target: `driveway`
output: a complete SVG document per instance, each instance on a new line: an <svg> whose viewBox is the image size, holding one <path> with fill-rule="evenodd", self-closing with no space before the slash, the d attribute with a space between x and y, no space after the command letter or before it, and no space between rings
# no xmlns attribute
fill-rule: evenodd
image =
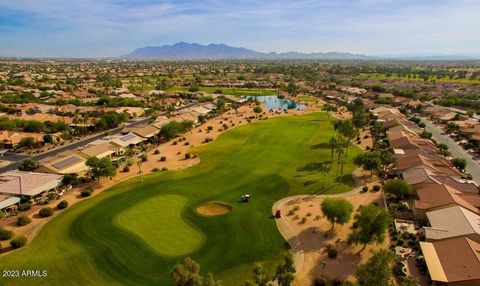
<svg viewBox="0 0 480 286"><path fill-rule="evenodd" d="M458 158L464 158L467 160L467 164L466 171L472 175L474 181L478 184L480 184L480 164L469 154L456 142L447 135L441 134L444 132L440 128L426 119L421 119L426 125L426 130L432 133L433 137L438 143L442 143L447 145L453 157Z"/></svg>

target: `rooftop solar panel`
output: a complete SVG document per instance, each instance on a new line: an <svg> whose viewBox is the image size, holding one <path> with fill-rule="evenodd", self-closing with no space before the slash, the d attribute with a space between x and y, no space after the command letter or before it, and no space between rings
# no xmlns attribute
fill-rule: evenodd
<svg viewBox="0 0 480 286"><path fill-rule="evenodd" d="M135 134L131 133L128 134L120 138L121 141L126 142L137 137Z"/></svg>
<svg viewBox="0 0 480 286"><path fill-rule="evenodd" d="M72 165L81 161L81 159L77 157L73 157L73 156L64 159L57 163L52 165L54 168L58 169L62 169L68 166Z"/></svg>

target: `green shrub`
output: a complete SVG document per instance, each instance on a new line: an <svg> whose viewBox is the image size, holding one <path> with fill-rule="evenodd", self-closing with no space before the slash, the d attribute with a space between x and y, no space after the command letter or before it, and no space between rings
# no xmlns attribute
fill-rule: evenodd
<svg viewBox="0 0 480 286"><path fill-rule="evenodd" d="M21 216L17 218L17 223L16 221L17 226L24 226L30 223L31 221L31 219L29 217L25 216Z"/></svg>
<svg viewBox="0 0 480 286"><path fill-rule="evenodd" d="M164 162L165 160L166 162L166 157L164 156L163 155L160 159L160 161Z"/></svg>
<svg viewBox="0 0 480 286"><path fill-rule="evenodd" d="M22 203L24 204L20 204L17 209L20 211L25 211L31 209L31 204L29 203Z"/></svg>
<svg viewBox="0 0 480 286"><path fill-rule="evenodd" d="M141 160L142 162L146 162L148 159L148 155L145 153L144 152L141 156Z"/></svg>
<svg viewBox="0 0 480 286"><path fill-rule="evenodd" d="M57 209L61 210L67 208L69 204L68 203L66 200L62 200L57 206Z"/></svg>
<svg viewBox="0 0 480 286"><path fill-rule="evenodd" d="M381 187L380 185L374 185L373 187L373 191L376 192L380 191Z"/></svg>
<svg viewBox="0 0 480 286"><path fill-rule="evenodd" d="M0 240L7 240L13 237L13 232L9 230L6 230L2 228L0 228Z"/></svg>
<svg viewBox="0 0 480 286"><path fill-rule="evenodd" d="M128 166L124 166L123 171L124 172L129 172L130 171L130 167Z"/></svg>
<svg viewBox="0 0 480 286"><path fill-rule="evenodd" d="M86 190L82 190L80 194L82 198L83 197L89 197L91 195L92 191L88 189L84 189Z"/></svg>
<svg viewBox="0 0 480 286"><path fill-rule="evenodd" d="M190 159L191 158L191 154L189 153L185 153L185 159Z"/></svg>
<svg viewBox="0 0 480 286"><path fill-rule="evenodd" d="M362 187L362 192L367 192L368 191L368 187L367 186L363 186L365 187Z"/></svg>
<svg viewBox="0 0 480 286"><path fill-rule="evenodd" d="M154 152L155 156L156 155L160 154L160 152L157 148Z"/></svg>
<svg viewBox="0 0 480 286"><path fill-rule="evenodd" d="M39 216L42 217L48 217L52 215L53 215L54 211L53 209L49 207L44 207L46 208L42 208L39 212Z"/></svg>
<svg viewBox="0 0 480 286"><path fill-rule="evenodd" d="M20 236L15 238L10 241L10 244L12 248L17 249L24 246L27 242L27 238L24 236Z"/></svg>
<svg viewBox="0 0 480 286"><path fill-rule="evenodd" d="M160 171L160 169L156 167L152 169L152 172L156 172Z"/></svg>

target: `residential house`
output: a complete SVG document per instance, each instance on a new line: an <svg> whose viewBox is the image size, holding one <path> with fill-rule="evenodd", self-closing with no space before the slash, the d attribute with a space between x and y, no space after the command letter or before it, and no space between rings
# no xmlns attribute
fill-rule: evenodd
<svg viewBox="0 0 480 286"><path fill-rule="evenodd" d="M427 213L427 218L430 225L429 227L424 227L426 241L433 241L456 237L467 237L479 243L480 243L480 215L461 206L457 205L428 212Z"/></svg>
<svg viewBox="0 0 480 286"><path fill-rule="evenodd" d="M475 213L480 215L480 209L465 199L464 198L463 193L449 186L442 184L430 184L424 186L421 188L416 190L416 194L418 199L414 201L413 207L413 211L415 218L426 221L427 219L427 212L447 208L454 206L461 206ZM480 200L480 196L476 195L469 195L472 197L476 197ZM470 198L471 202L474 198Z"/></svg>
<svg viewBox="0 0 480 286"><path fill-rule="evenodd" d="M44 173L61 174L76 174L80 176L85 174L87 172L88 168L85 163L86 162L86 158L74 152L69 152L64 154L61 154L55 157L49 157L39 161L38 163L39 165L35 171Z"/></svg>
<svg viewBox="0 0 480 286"><path fill-rule="evenodd" d="M455 238L432 242L420 242L420 246L427 265L430 277L435 283L435 285L456 286L476 286L480 285L480 244L466 237Z"/></svg>
<svg viewBox="0 0 480 286"><path fill-rule="evenodd" d="M46 191L52 190L57 188L61 183L63 175L51 174L39 173L35 172L13 171L9 171L4 173L0 174L0 194L8 195L23 196L34 197Z"/></svg>

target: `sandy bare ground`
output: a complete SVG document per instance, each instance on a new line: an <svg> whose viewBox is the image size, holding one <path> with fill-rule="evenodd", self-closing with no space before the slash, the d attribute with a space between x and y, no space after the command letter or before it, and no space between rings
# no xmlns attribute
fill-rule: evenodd
<svg viewBox="0 0 480 286"><path fill-rule="evenodd" d="M361 187L348 193L335 195L303 196L297 196L283 199L274 205L274 210L280 209L283 217L277 220L277 225L282 234L290 244L295 254L295 262L297 269L295 285L312 285L313 280L318 277L326 277L330 279L339 279L343 280L352 279L357 269L358 264L367 261L371 254L370 250L388 247L388 240L381 245L370 245L363 251L359 253L361 246L353 247L345 243L351 230L353 219L345 225L337 225L325 238L325 233L331 229L331 224L324 218L319 205L325 197L341 197L351 202L356 210L362 205L373 203L383 206L382 192L372 192L360 193ZM329 258L326 252L326 244L332 244L338 251L338 255L336 259ZM300 209L293 215L287 215L295 207ZM307 218L305 223L300 222L302 218Z"/></svg>
<svg viewBox="0 0 480 286"><path fill-rule="evenodd" d="M159 169L166 168L170 170L184 169L197 164L201 161L199 157L189 159L185 159L185 154L193 147L198 145L205 144L205 139L208 138L215 140L225 130L223 125L226 124L229 129L248 123L247 118L252 116L256 117L251 122L257 121L261 119L258 114L253 113L252 106L245 105L240 108L236 112L232 110L212 119L184 134L180 138L186 138L183 140L175 139L160 145L148 151L148 160L141 165L142 174L150 173L155 168ZM7 229L12 230L16 236L25 235L30 243L46 223L61 212L69 210L56 211L52 217L42 218L38 216L38 211L44 207L50 207L55 208L59 201L64 200L68 201L70 206L82 200L90 199L80 197L79 192L89 186L93 186L94 190L91 197L98 195L105 190L122 181L138 176L140 171L138 166L135 164L130 167L129 172L123 172L121 166L118 170L117 176L112 179L103 178L99 182L92 185L85 185L74 188L68 191L58 200L51 201L48 205L34 205L31 210L23 212L16 216L0 219L0 225ZM287 116L297 115L321 111L314 105L302 110L275 111L265 110L262 114L262 118L268 117ZM32 222L25 226L20 227L16 226L16 221L19 215L24 215L31 218ZM2 241L3 250L0 256L5 255L12 250L6 247L10 241ZM166 161L161 162L160 157L166 156ZM159 150L160 154L154 154L155 149ZM212 130L207 130L210 125ZM177 145L172 143L177 140Z"/></svg>
<svg viewBox="0 0 480 286"><path fill-rule="evenodd" d="M195 209L199 214L206 216L216 216L225 214L231 211L232 207L218 202L211 202L200 206Z"/></svg>

